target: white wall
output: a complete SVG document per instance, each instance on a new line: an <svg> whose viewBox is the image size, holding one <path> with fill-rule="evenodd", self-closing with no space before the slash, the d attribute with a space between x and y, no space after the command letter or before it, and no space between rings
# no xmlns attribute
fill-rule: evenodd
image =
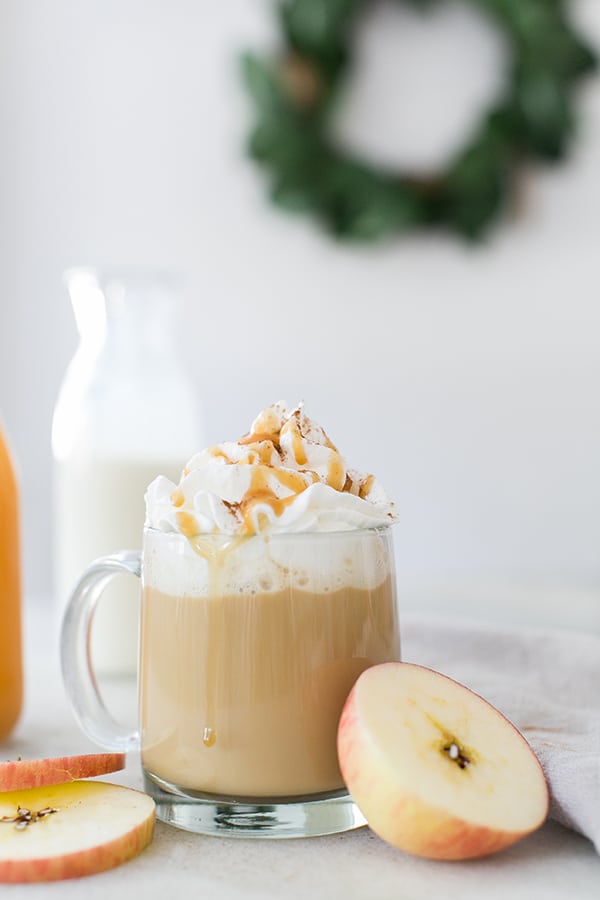
<svg viewBox="0 0 600 900"><path fill-rule="evenodd" d="M0 21L0 408L10 430L22 473L27 584L32 593L47 591L50 574L50 420L59 383L75 345L75 332L60 272L70 264L149 263L176 267L187 274L186 353L205 411L211 441L240 434L258 409L275 398L303 399L354 464L376 471L403 511L398 536L401 584L407 586L477 577L600 588L600 321L598 229L600 202L600 82L592 78L580 93L581 131L568 166L533 169L523 179L519 217L495 232L487 246L472 250L447 237L413 237L371 250L333 245L305 221L283 217L266 204L259 174L241 152L249 108L239 83L235 57L243 48L268 44L273 24L267 0L231 0L222 4L195 0L1 0ZM458 70L473 108L483 99L470 89L474 64L487 91L493 89L495 70L484 68L498 53L492 36L486 43L468 17L452 12L447 27L411 35L412 58L426 65L414 77L434 106L428 117L405 110L425 146L438 135L450 142L457 100L434 87L444 60ZM600 46L600 8L596 0L581 0L572 7L590 39ZM385 65L377 64L382 130L387 119L385 72L394 78L395 50L388 40ZM422 41L423 53L414 53L414 40ZM370 132L376 120L368 106Z"/></svg>

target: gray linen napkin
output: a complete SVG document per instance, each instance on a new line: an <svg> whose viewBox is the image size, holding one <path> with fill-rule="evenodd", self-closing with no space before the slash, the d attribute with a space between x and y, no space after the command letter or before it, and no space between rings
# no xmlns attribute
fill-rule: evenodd
<svg viewBox="0 0 600 900"><path fill-rule="evenodd" d="M410 614L401 617L402 659L427 666L450 676L480 694L495 706L519 728L535 751L544 769L551 792L550 817L588 837L600 854L600 637L572 631L489 625L465 620Z"/></svg>

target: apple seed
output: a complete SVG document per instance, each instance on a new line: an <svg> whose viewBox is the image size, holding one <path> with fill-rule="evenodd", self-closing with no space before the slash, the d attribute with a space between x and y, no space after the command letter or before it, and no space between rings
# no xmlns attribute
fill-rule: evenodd
<svg viewBox="0 0 600 900"><path fill-rule="evenodd" d="M454 740L443 748L449 758L457 763L458 766L462 769L466 768L470 764L471 760L467 757L456 742Z"/></svg>
<svg viewBox="0 0 600 900"><path fill-rule="evenodd" d="M16 816L4 816L0 818L0 822L9 823L13 823L16 830L24 830L32 823L48 815L58 812L59 810L56 808L47 807L34 813L28 809L18 806Z"/></svg>

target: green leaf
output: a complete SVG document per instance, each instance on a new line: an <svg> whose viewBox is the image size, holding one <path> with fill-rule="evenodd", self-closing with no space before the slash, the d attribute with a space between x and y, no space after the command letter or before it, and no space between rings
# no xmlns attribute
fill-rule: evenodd
<svg viewBox="0 0 600 900"><path fill-rule="evenodd" d="M598 61L597 56L593 49L575 35L571 30L566 28L562 35L552 59L553 64L557 65L567 78L575 79L597 68Z"/></svg>
<svg viewBox="0 0 600 900"><path fill-rule="evenodd" d="M286 0L280 5L280 14L285 32L291 44L301 51L318 54L328 54L333 46L339 46L344 40L354 15L360 5L360 0Z"/></svg>
<svg viewBox="0 0 600 900"><path fill-rule="evenodd" d="M271 67L252 54L248 53L241 58L242 75L246 85L259 110L264 113L271 114L281 108L283 99L276 75Z"/></svg>
<svg viewBox="0 0 600 900"><path fill-rule="evenodd" d="M508 188L512 158L511 145L507 132L509 118L506 110L500 109L493 113L484 124L478 136L449 169L438 207L438 216L441 221L447 221L450 226L471 240L479 239L486 231L501 209Z"/></svg>
<svg viewBox="0 0 600 900"><path fill-rule="evenodd" d="M305 212L313 210L317 204L313 187L303 179L287 176L283 176L275 181L271 190L271 198L275 204L291 212Z"/></svg>
<svg viewBox="0 0 600 900"><path fill-rule="evenodd" d="M351 40L352 27L354 23L354 14L365 0L285 0L280 5L280 14L283 30L289 47L300 55L311 59L318 64L320 70L326 77L327 92L331 94L347 64Z"/></svg>
<svg viewBox="0 0 600 900"><path fill-rule="evenodd" d="M524 145L532 152L542 158L557 159L564 155L573 127L573 116L572 107L564 85L553 74L546 71L524 70L517 74L513 103L517 118L520 124Z"/></svg>
<svg viewBox="0 0 600 900"><path fill-rule="evenodd" d="M332 232L341 237L366 240L378 239L395 232L422 224L426 218L424 205L418 191L404 181L381 175L374 170L353 161L334 159L323 173L319 189L322 199L321 210L324 221Z"/></svg>
<svg viewBox="0 0 600 900"><path fill-rule="evenodd" d="M303 127L301 122L291 117L275 116L264 118L258 123L251 136L249 149L252 156L263 163L268 163L278 168L300 168L305 169L308 161L318 155L318 142L311 130Z"/></svg>
<svg viewBox="0 0 600 900"><path fill-rule="evenodd" d="M346 218L338 218L336 231L338 235L354 239L372 241L381 239L396 233L423 224L424 218L422 206L417 198L408 194L391 197L373 196L366 202L350 211Z"/></svg>

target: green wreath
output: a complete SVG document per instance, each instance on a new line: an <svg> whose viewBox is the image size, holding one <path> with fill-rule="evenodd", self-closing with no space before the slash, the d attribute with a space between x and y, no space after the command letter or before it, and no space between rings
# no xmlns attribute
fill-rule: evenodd
<svg viewBox="0 0 600 900"><path fill-rule="evenodd" d="M595 55L567 21L566 0L477 0L477 5L491 15L506 36L512 49L511 71L503 98L483 119L463 150L450 161L446 170L424 180L409 173L392 174L340 150L328 134L328 123L339 85L351 61L352 39L368 0L279 0L279 14L283 36L283 53L276 59L263 60L249 54L244 59L244 78L256 105L257 119L249 143L249 154L269 172L272 200L285 209L312 213L327 230L341 238L375 240L414 228L444 226L468 238L480 238L499 215L510 197L516 168L525 157L556 161L564 156L574 127L573 89L578 79L597 65ZM419 8L428 8L440 0L401 0Z"/></svg>

